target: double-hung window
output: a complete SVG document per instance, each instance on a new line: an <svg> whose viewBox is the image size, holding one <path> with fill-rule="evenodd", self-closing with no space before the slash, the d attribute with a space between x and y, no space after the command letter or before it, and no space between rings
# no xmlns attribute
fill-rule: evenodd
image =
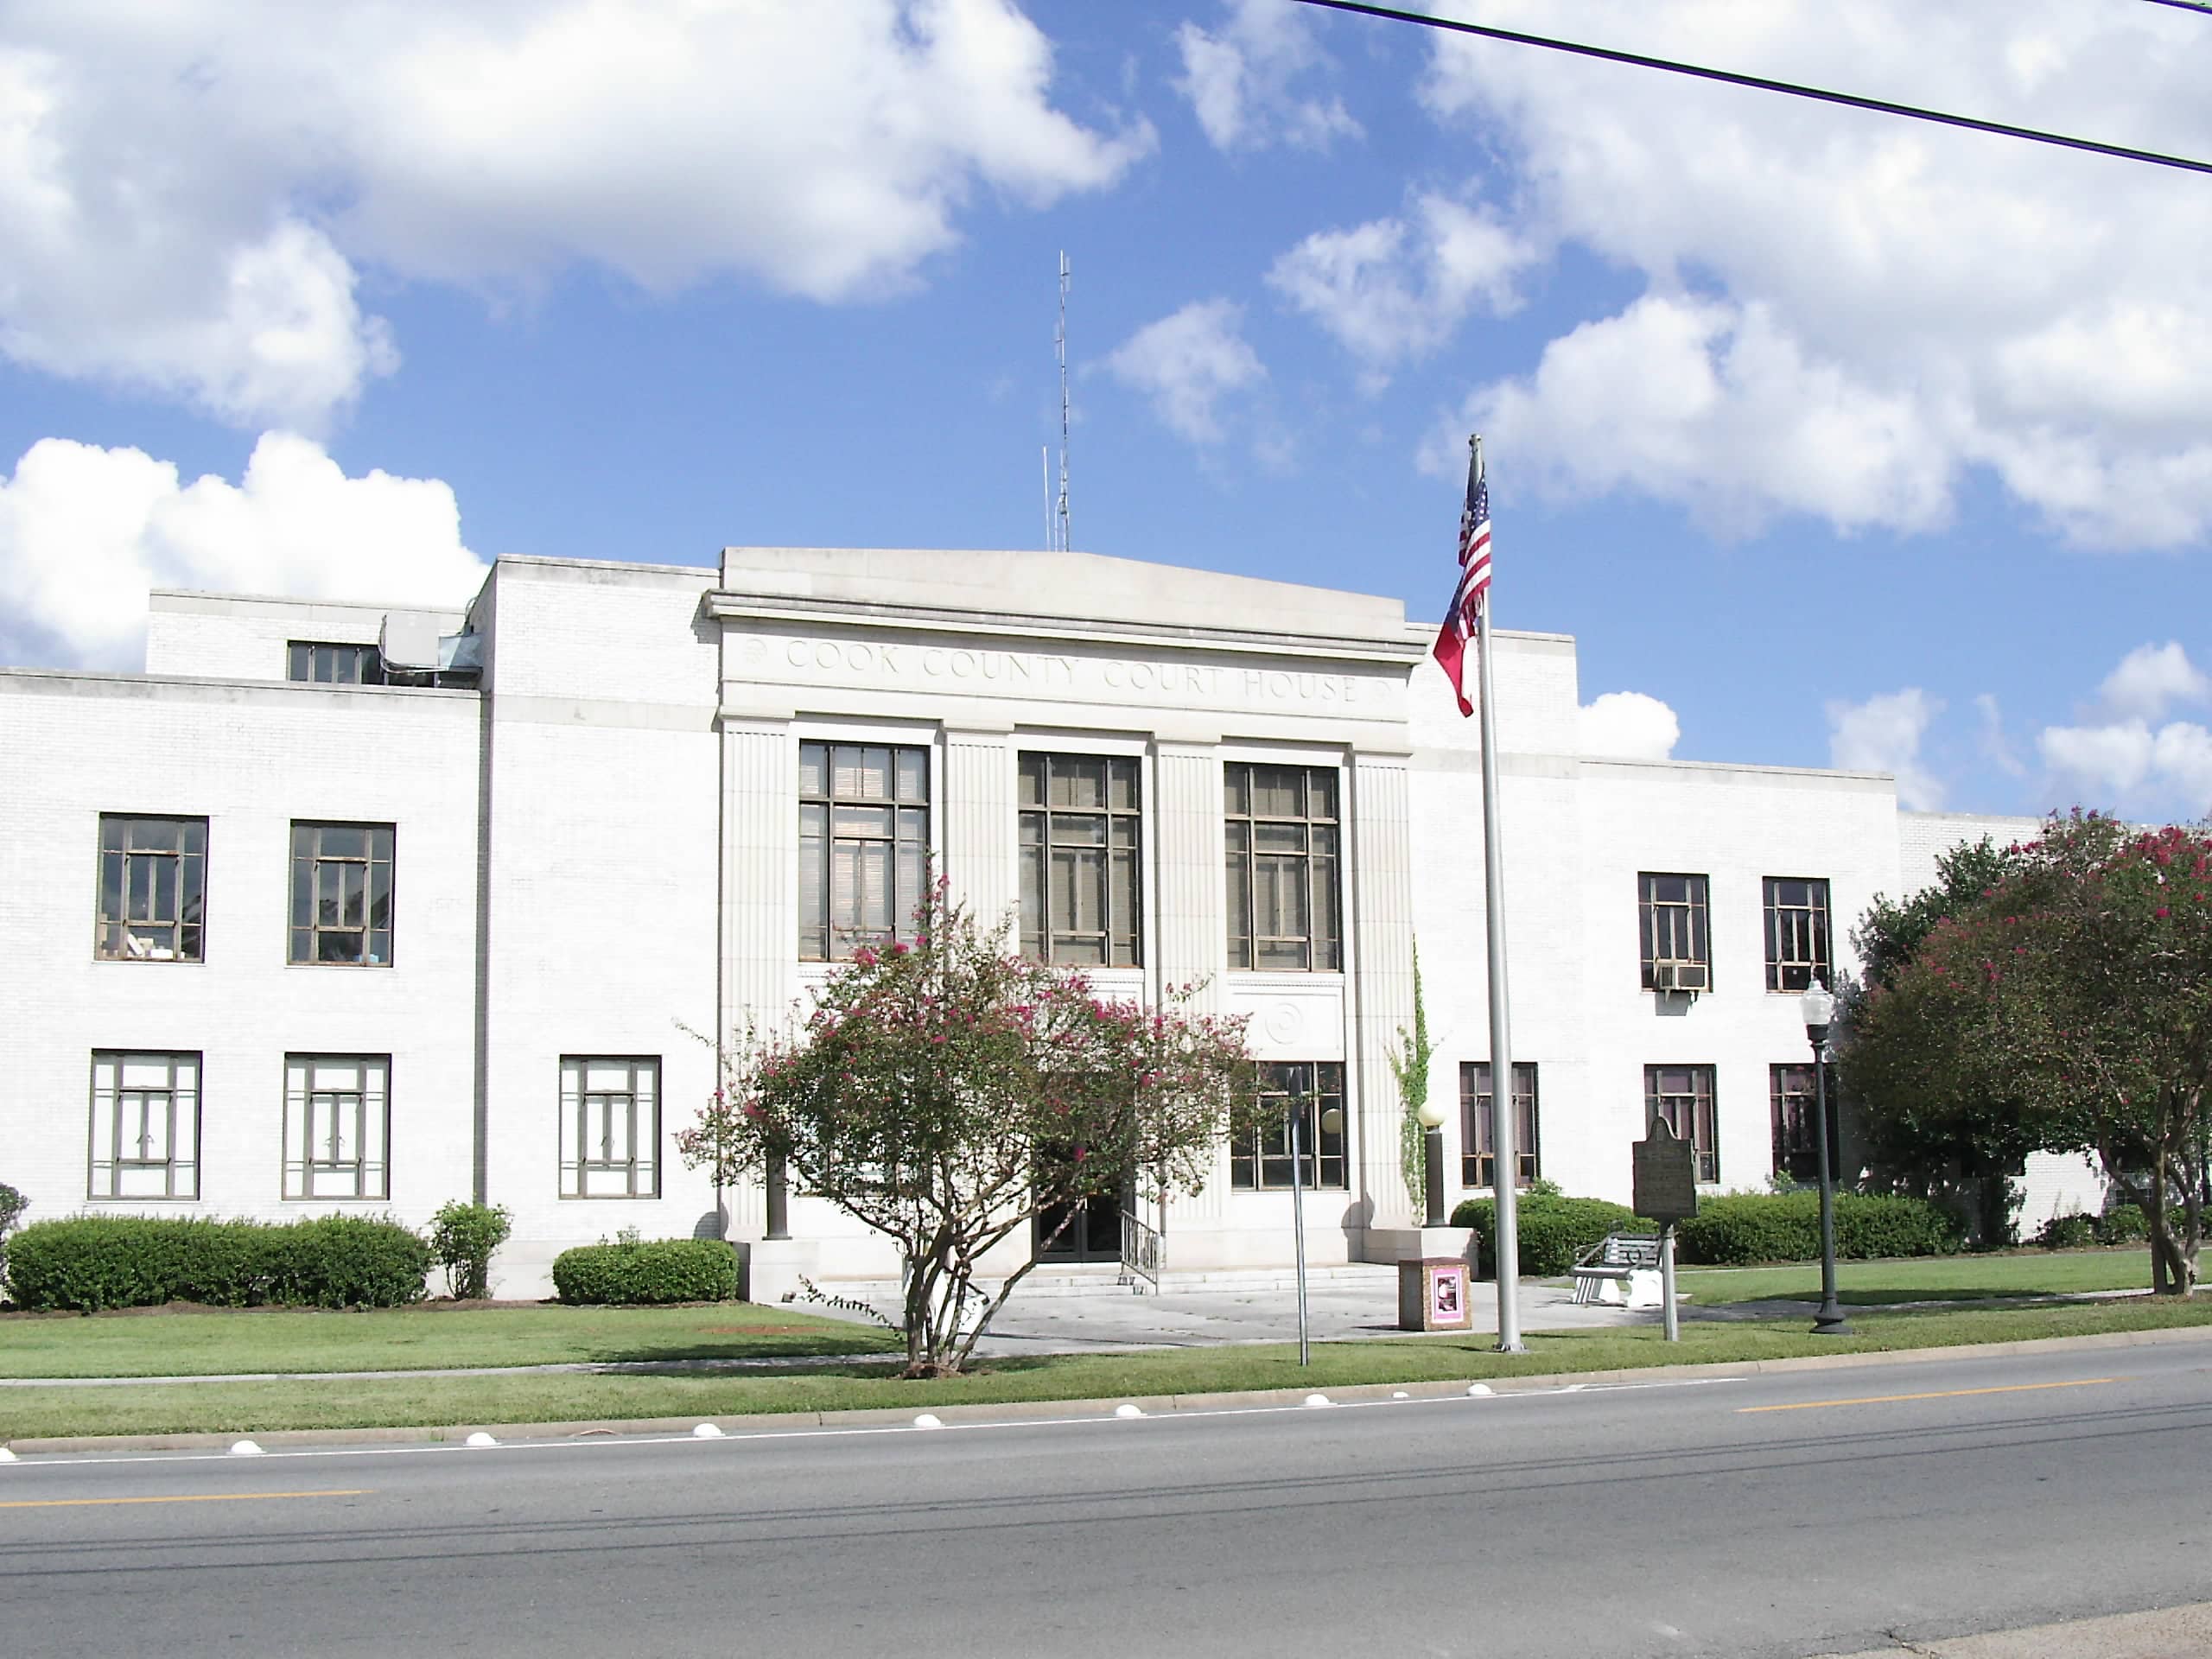
<svg viewBox="0 0 2212 1659"><path fill-rule="evenodd" d="M1488 1188L1494 1185L1496 1166L1492 1110L1491 1068L1489 1062L1465 1062L1459 1069L1464 1129L1461 1180L1464 1185ZM1528 1187L1541 1177L1541 1167L1536 1065L1532 1062L1516 1062L1513 1066L1516 1186Z"/></svg>
<svg viewBox="0 0 2212 1659"><path fill-rule="evenodd" d="M290 1054L287 1056L283 1197L288 1199L385 1198L389 1197L390 1059L388 1056Z"/></svg>
<svg viewBox="0 0 2212 1659"><path fill-rule="evenodd" d="M193 1199L199 1193L200 1054L96 1051L92 1056L91 1158L88 1197L93 1199Z"/></svg>
<svg viewBox="0 0 2212 1659"><path fill-rule="evenodd" d="M99 819L99 908L95 953L102 960L197 962L203 959L207 821L203 817L146 817L103 813Z"/></svg>
<svg viewBox="0 0 2212 1659"><path fill-rule="evenodd" d="M1711 989L1707 875L1643 873L1637 876L1642 987L1648 990L1696 992Z"/></svg>
<svg viewBox="0 0 2212 1659"><path fill-rule="evenodd" d="M1802 992L1816 979L1825 985L1833 983L1830 942L1828 882L1824 879L1767 878L1764 880L1764 900L1767 990L1773 992Z"/></svg>
<svg viewBox="0 0 2212 1659"><path fill-rule="evenodd" d="M1033 959L1092 966L1140 966L1140 784L1135 758L1023 753L1018 766L1021 948Z"/></svg>
<svg viewBox="0 0 2212 1659"><path fill-rule="evenodd" d="M1675 1137L1692 1145L1695 1156L1696 1180L1712 1184L1719 1180L1714 1095L1714 1068L1708 1065L1645 1066L1647 1125L1663 1121Z"/></svg>
<svg viewBox="0 0 2212 1659"><path fill-rule="evenodd" d="M387 823L296 823L292 825L289 962L387 967L392 964L394 826Z"/></svg>
<svg viewBox="0 0 2212 1659"><path fill-rule="evenodd" d="M386 682L379 647L372 644L346 644L291 640L288 645L287 677L289 681L322 683L381 685Z"/></svg>
<svg viewBox="0 0 2212 1659"><path fill-rule="evenodd" d="M1348 1185L1344 1102L1344 1066L1338 1062L1274 1062L1258 1066L1258 1107L1249 1127L1232 1141L1230 1163L1232 1189L1288 1189L1294 1185L1290 1112L1298 1113L1298 1184L1309 1187L1343 1189Z"/></svg>
<svg viewBox="0 0 2212 1659"><path fill-rule="evenodd" d="M855 950L912 936L912 913L921 899L929 864L929 753L923 747L804 742L800 745L798 954L801 960L824 961L850 957Z"/></svg>
<svg viewBox="0 0 2212 1659"><path fill-rule="evenodd" d="M1815 1078L1811 1063L1788 1063L1770 1065L1770 1095L1774 1174L1807 1184L1817 1179L1819 1151L1816 1135Z"/></svg>
<svg viewBox="0 0 2212 1659"><path fill-rule="evenodd" d="M652 1198L659 1196L658 1150L660 1133L659 1059L656 1057L568 1057L561 1060L560 1125L561 1198Z"/></svg>
<svg viewBox="0 0 2212 1659"><path fill-rule="evenodd" d="M1224 772L1228 963L1231 969L1337 971L1342 967L1338 869L1340 855L1339 773L1335 767L1229 762Z"/></svg>

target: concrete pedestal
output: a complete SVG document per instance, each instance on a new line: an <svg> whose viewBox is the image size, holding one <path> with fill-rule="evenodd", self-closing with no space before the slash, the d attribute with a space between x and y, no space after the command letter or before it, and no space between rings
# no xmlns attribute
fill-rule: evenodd
<svg viewBox="0 0 2212 1659"><path fill-rule="evenodd" d="M741 1296L746 1300L760 1304L775 1304L799 1300L805 1295L801 1278L819 1279L819 1244L813 1241L786 1239L740 1243L737 1246L741 1256Z"/></svg>
<svg viewBox="0 0 2212 1659"><path fill-rule="evenodd" d="M1478 1248L1473 1230L1468 1228L1370 1227L1365 1231L1360 1258L1369 1262L1383 1263L1452 1258L1465 1262L1471 1276L1478 1274Z"/></svg>

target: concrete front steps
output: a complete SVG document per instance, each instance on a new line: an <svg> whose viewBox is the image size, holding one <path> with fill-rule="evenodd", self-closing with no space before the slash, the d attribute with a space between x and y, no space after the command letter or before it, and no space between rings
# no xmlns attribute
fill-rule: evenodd
<svg viewBox="0 0 2212 1659"><path fill-rule="evenodd" d="M1294 1266L1164 1273L1157 1292L1143 1280L1124 1275L1117 1263L1098 1263L1039 1268L1020 1281L1014 1301L1088 1296L1266 1294L1294 1293L1297 1279ZM1370 1290L1378 1296L1395 1298L1398 1269L1392 1264L1351 1263L1311 1266L1306 1273L1309 1292L1327 1288ZM817 1281L825 1294L881 1307L898 1305L903 1300L904 1286L893 1280ZM995 1294L996 1281L982 1281L982 1287Z"/></svg>

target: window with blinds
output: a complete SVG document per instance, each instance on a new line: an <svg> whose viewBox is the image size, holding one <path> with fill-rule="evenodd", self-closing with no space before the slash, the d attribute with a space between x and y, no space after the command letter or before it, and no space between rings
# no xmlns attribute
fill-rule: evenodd
<svg viewBox="0 0 2212 1659"><path fill-rule="evenodd" d="M197 1053L99 1052L92 1055L91 1161L87 1196L93 1199L194 1199L199 1194L200 1084L200 1056Z"/></svg>
<svg viewBox="0 0 2212 1659"><path fill-rule="evenodd" d="M384 1198L389 1198L389 1056L291 1054L286 1058L283 1196L286 1199Z"/></svg>
<svg viewBox="0 0 2212 1659"><path fill-rule="evenodd" d="M1140 781L1135 758L1024 753L1019 763L1020 925L1023 952L1033 959L1093 966L1133 966L1141 964L1140 910Z"/></svg>
<svg viewBox="0 0 2212 1659"><path fill-rule="evenodd" d="M1338 768L1230 762L1225 768L1225 849L1229 966L1240 970L1337 971L1342 968L1338 873L1340 835Z"/></svg>
<svg viewBox="0 0 2212 1659"><path fill-rule="evenodd" d="M801 960L824 961L849 958L855 950L912 936L912 912L921 899L929 866L929 755L923 747L805 742L800 746L798 954Z"/></svg>

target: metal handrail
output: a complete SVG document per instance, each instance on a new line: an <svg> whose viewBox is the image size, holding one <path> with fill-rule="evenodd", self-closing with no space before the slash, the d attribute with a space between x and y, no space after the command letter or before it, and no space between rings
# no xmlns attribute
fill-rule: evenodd
<svg viewBox="0 0 2212 1659"><path fill-rule="evenodd" d="M1134 1275L1147 1281L1156 1292L1159 1287L1164 1249L1161 1235L1125 1208L1121 1214L1121 1264L1125 1275Z"/></svg>

